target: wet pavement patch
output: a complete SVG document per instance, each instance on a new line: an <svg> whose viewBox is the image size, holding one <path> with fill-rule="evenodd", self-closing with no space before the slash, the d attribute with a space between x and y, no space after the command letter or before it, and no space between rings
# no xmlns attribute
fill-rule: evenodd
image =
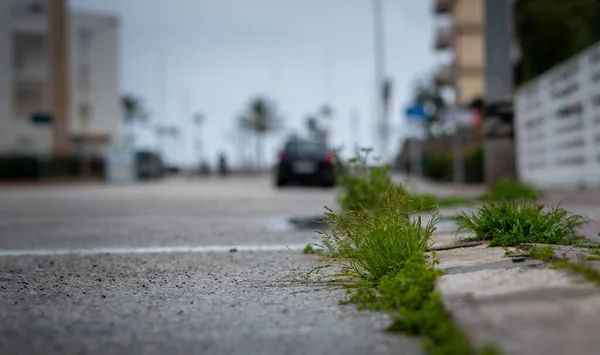
<svg viewBox="0 0 600 355"><path fill-rule="evenodd" d="M289 219L288 221L294 229L301 230L324 230L328 229L327 222L327 216L322 216L299 217L294 217Z"/></svg>

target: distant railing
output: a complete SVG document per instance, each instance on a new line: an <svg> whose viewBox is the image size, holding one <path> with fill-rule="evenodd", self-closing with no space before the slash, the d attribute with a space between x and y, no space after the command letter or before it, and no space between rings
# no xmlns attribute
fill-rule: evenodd
<svg viewBox="0 0 600 355"><path fill-rule="evenodd" d="M11 7L12 17L16 19L42 16L48 13L49 5L49 0L17 0L13 2Z"/></svg>
<svg viewBox="0 0 600 355"><path fill-rule="evenodd" d="M560 187L573 188L581 186L591 186L600 187L600 42L577 56L561 64L517 90L515 98L515 116L517 163L518 174L522 180L541 187Z"/></svg>

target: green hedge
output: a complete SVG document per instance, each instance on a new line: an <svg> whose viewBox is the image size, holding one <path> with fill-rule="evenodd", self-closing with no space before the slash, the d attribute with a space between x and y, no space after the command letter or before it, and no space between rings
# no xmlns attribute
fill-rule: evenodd
<svg viewBox="0 0 600 355"><path fill-rule="evenodd" d="M14 156L4 156L0 157L0 179L38 179L42 174L42 168L40 160L34 157L26 156L20 156L16 155Z"/></svg>
<svg viewBox="0 0 600 355"><path fill-rule="evenodd" d="M423 155L422 166L423 177L436 181L445 182L453 182L453 152L436 152L434 153ZM480 146L474 146L463 149L463 153L465 170L465 183L480 183L484 181L484 159L483 148ZM410 161L407 164L407 172L411 172Z"/></svg>
<svg viewBox="0 0 600 355"><path fill-rule="evenodd" d="M5 155L0 157L0 180L18 180L31 179L54 178L71 178L81 176L82 158L75 156L71 156L55 157L48 159L33 156L19 155ZM104 177L105 169L105 163L103 159L98 157L93 157L88 159L89 169L90 174L94 177L100 178Z"/></svg>

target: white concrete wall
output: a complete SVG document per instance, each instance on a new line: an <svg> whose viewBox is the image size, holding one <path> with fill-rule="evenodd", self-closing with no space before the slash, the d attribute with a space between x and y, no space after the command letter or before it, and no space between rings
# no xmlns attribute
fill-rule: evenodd
<svg viewBox="0 0 600 355"><path fill-rule="evenodd" d="M15 152L38 154L46 154L52 147L51 126L35 126L30 123L28 116L19 117L15 115L14 100L14 89L15 81L25 78L22 74L20 77L13 67L13 37L15 33L47 33L48 19L46 15L28 15L23 11L32 0L0 0L0 109L0 153ZM28 68L28 72L39 77L38 79L44 80L43 76L49 74L48 68L42 62L35 68ZM44 111L44 107L31 108L35 111ZM46 79L46 90L48 90L48 83Z"/></svg>
<svg viewBox="0 0 600 355"><path fill-rule="evenodd" d="M70 120L69 129L71 133L77 134L110 135L113 144L119 139L123 120L123 114L120 101L119 64L118 52L119 48L119 26L118 19L114 17L84 14L72 14L69 33L70 53L69 57L70 77ZM90 118L86 126L82 119L79 107L88 100L91 110ZM82 85L82 79L80 72L82 64L89 65L89 79L86 85ZM87 31L89 35L88 46L89 52L82 40L82 31ZM107 145L95 149L102 153L106 153Z"/></svg>
<svg viewBox="0 0 600 355"><path fill-rule="evenodd" d="M576 188L580 186L600 186L600 42L578 56L556 67L532 82L522 87L515 94L515 119L517 154L517 168L520 179L540 187L555 187Z"/></svg>
<svg viewBox="0 0 600 355"><path fill-rule="evenodd" d="M88 127L87 133L94 135L110 135L113 143L119 137L123 115L120 102L119 63L118 55L119 45L119 26L117 18L106 16L82 14L71 14L69 18L69 77L70 82L69 103L70 107L68 129L70 134L82 133L82 126L79 117L79 103L86 97L80 89L79 82L80 59L83 54L79 34L82 29L89 29L92 34L89 53L90 81L89 102L92 108L92 112ZM30 116L16 117L14 105L14 81L34 77L43 80L49 100L41 107L31 107L34 112L51 111L49 56L27 70L25 74L16 72L13 66L13 37L15 32L48 34L48 14L15 17L15 10L22 14L27 4L36 0L0 0L0 153L30 153L48 156L52 150L52 127L48 125L43 126L30 124ZM93 151L104 155L109 147L105 145L91 147ZM37 0L43 2L48 4L48 0Z"/></svg>

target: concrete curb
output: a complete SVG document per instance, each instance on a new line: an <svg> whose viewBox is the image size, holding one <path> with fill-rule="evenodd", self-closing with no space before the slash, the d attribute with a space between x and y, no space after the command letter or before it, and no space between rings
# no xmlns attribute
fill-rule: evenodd
<svg viewBox="0 0 600 355"><path fill-rule="evenodd" d="M545 267L547 263L527 257L522 253L515 253L508 257L505 248L489 248L484 245L451 246L447 236L436 235L433 240L440 240L443 247L437 252L440 262L439 267L447 272L438 280L437 289L441 292L446 310L476 348L491 344L496 345L503 354L533 354L555 355L563 354L580 355L597 353L600 348L600 339L597 335L600 331L600 289L577 275L561 270L555 270ZM568 255L575 257L584 253L589 255L589 251L579 248L557 247L556 257Z"/></svg>

